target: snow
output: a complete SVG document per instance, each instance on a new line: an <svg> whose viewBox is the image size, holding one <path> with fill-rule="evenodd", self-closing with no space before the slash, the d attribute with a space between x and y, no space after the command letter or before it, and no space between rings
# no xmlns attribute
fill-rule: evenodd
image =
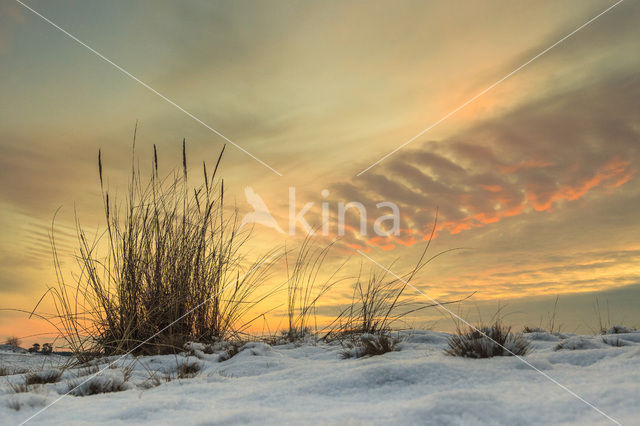
<svg viewBox="0 0 640 426"><path fill-rule="evenodd" d="M373 357L341 359L341 345L309 342L273 346L260 342L247 343L234 357L226 359L228 347L191 344L189 354L124 358L74 391L77 396L68 395L31 420L28 424L183 424L428 424L451 425L520 424L612 424L605 417L514 357L483 359L456 358L444 354L448 334L429 331L413 331L402 335L396 351ZM526 335L532 342L532 351L524 357L527 361L623 424L640 424L640 332L617 333L613 336L582 336L553 334L537 331ZM59 382L31 387L29 392L15 393L10 384L24 383L24 374L15 374L0 378L0 424L18 424L55 400L95 372L97 367L65 368ZM70 357L13 352L0 350L0 367L46 371L66 365ZM181 376L186 364L200 371ZM607 344L606 339L620 339L622 346ZM97 389L114 392L93 394ZM108 360L102 359L100 368L106 367Z"/></svg>

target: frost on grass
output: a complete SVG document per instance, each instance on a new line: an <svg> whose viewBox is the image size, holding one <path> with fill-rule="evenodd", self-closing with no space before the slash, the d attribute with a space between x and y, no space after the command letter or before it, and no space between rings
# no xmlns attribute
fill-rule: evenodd
<svg viewBox="0 0 640 426"><path fill-rule="evenodd" d="M615 325L611 327L606 331L606 334L621 334L637 332L638 331L634 329L630 329L624 326L619 325Z"/></svg>
<svg viewBox="0 0 640 426"><path fill-rule="evenodd" d="M494 325L475 329L470 328L467 332L459 331L448 339L448 348L444 350L448 355L461 357L474 358L488 358L499 356L525 355L530 349L530 342L519 333L511 333L511 327L495 323Z"/></svg>
<svg viewBox="0 0 640 426"><path fill-rule="evenodd" d="M625 346L626 345L624 341L623 340L619 338L603 337L602 342L610 346L619 347Z"/></svg>
<svg viewBox="0 0 640 426"><path fill-rule="evenodd" d="M548 371L554 379L580 389L598 402L597 406L623 424L637 424L640 412L635 396L640 382L640 344L627 338L640 338L640 333L584 337L598 345L599 349L590 351L554 351L557 341L535 341L535 353L526 359L530 366L514 359L496 357L483 360L462 360L444 354L450 334L428 331L399 332L401 350L382 356L346 361L337 359L343 348L336 342L319 341L314 344L272 346L252 342L231 360L219 364L217 351L200 360L186 354L144 356L122 360L116 369L106 368L104 374L113 375L122 383L122 370L131 362L134 372L124 384L129 390L84 398L70 397L48 409L34 424L163 424L186 423L274 425L281 424L456 424L472 425L495 424L593 424L599 422L598 413L559 389L531 368ZM70 382L78 384L96 371L95 365L69 366L58 383L30 386L27 392L14 394L7 382L24 384L24 374L0 378L0 425L18 424L68 391ZM0 352L0 363L11 368L41 369L44 358ZM188 361L202 364L197 379L175 381L177 366ZM627 345L619 348L602 344L602 338L624 340ZM45 361L65 364L69 360L54 354ZM111 391L114 386L93 385L99 389L87 393ZM99 362L103 367L110 357Z"/></svg>
<svg viewBox="0 0 640 426"><path fill-rule="evenodd" d="M244 347L246 343L239 341L220 341L209 344L190 342L185 345L185 349L189 355L195 356L197 358L203 360L208 360L212 357L219 362L222 362L230 359L239 353Z"/></svg>
<svg viewBox="0 0 640 426"><path fill-rule="evenodd" d="M343 347L343 351L339 354L343 359L352 358L358 358L370 356L380 355L397 350L397 345L400 340L385 333L381 333L379 334L363 334L352 337L342 343Z"/></svg>
<svg viewBox="0 0 640 426"><path fill-rule="evenodd" d="M535 327L525 326L523 329L523 333L545 333L547 332L543 329L539 327Z"/></svg>
<svg viewBox="0 0 640 426"><path fill-rule="evenodd" d="M30 373L25 376L25 383L27 386L31 385L40 384L55 383L59 381L62 374L62 370L50 369L42 371Z"/></svg>
<svg viewBox="0 0 640 426"><path fill-rule="evenodd" d="M526 338L532 341L538 341L557 342L567 337L558 333L551 333L544 331L540 332L524 332Z"/></svg>
<svg viewBox="0 0 640 426"><path fill-rule="evenodd" d="M27 372L27 370L22 368L10 367L4 366L0 366L0 377L9 376L20 374L23 374Z"/></svg>
<svg viewBox="0 0 640 426"><path fill-rule="evenodd" d="M261 342L248 342L241 347L238 353L243 355L252 357L255 356L268 356L272 351L271 346L265 343Z"/></svg>
<svg viewBox="0 0 640 426"><path fill-rule="evenodd" d="M593 341L583 336L573 336L559 343L555 348L555 350L574 350L595 349L601 347Z"/></svg>
<svg viewBox="0 0 640 426"><path fill-rule="evenodd" d="M178 365L177 370L177 378L183 379L184 378L192 378L196 376L196 375L202 368L201 364L195 361L190 361L188 360Z"/></svg>
<svg viewBox="0 0 640 426"><path fill-rule="evenodd" d="M23 408L39 408L45 406L46 402L46 396L38 394L30 393L23 394L15 395L6 401L6 406L9 408L16 411L19 411Z"/></svg>
<svg viewBox="0 0 640 426"><path fill-rule="evenodd" d="M69 394L76 396L86 396L104 393L118 392L126 390L132 387L127 381L123 372L119 370L107 370L97 375L83 380L71 382L69 384Z"/></svg>

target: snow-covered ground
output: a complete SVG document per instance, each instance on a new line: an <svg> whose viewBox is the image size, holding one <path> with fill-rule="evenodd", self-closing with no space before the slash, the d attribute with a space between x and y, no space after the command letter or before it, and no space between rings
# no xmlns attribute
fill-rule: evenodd
<svg viewBox="0 0 640 426"><path fill-rule="evenodd" d="M101 377L92 379L64 398L31 420L29 424L333 424L437 424L441 425L612 424L604 416L513 356L484 359L455 358L444 354L447 334L427 331L414 331L404 337L399 351L369 358L341 359L339 344L312 343L271 346L263 343L249 343L234 357L220 362L222 350L209 354L196 350L194 355L172 355L129 358L118 362L118 368L107 368ZM606 336L555 335L542 332L526 334L534 346L526 360L622 424L640 424L640 333L633 332ZM92 369L66 369L57 383L32 386L27 392L14 393L14 388L25 380L24 373L0 377L0 425L19 424L84 380ZM0 350L0 368L51 372L54 367L68 362L70 358L11 352ZM180 368L197 362L200 369L192 378L178 378ZM82 396L94 389L117 389L113 392Z"/></svg>

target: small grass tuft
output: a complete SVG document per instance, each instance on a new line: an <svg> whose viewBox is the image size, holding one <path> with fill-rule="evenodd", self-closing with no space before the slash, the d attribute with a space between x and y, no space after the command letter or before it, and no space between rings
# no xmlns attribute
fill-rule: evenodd
<svg viewBox="0 0 640 426"><path fill-rule="evenodd" d="M11 399L7 401L7 407L16 411L19 411L21 407L21 406L18 400L14 399Z"/></svg>
<svg viewBox="0 0 640 426"><path fill-rule="evenodd" d="M620 334L629 333L635 331L635 330L627 328L627 327L620 325L615 325L611 327L603 334Z"/></svg>
<svg viewBox="0 0 640 426"><path fill-rule="evenodd" d="M25 393L29 391L29 386L25 383L14 383L8 382L9 386L13 392L14 393Z"/></svg>
<svg viewBox="0 0 640 426"><path fill-rule="evenodd" d="M240 352L244 345L243 343L239 342L229 342L223 354L221 354L218 360L220 362L226 361L232 358Z"/></svg>
<svg viewBox="0 0 640 426"><path fill-rule="evenodd" d="M525 326L523 329L522 333L541 333L546 332L545 330L539 327L535 327Z"/></svg>
<svg viewBox="0 0 640 426"><path fill-rule="evenodd" d="M76 396L87 396L105 393L109 393L123 391L127 389L126 382L127 381L124 375L110 374L105 373L91 377L89 380L76 382L69 382L68 389L69 394Z"/></svg>
<svg viewBox="0 0 640 426"><path fill-rule="evenodd" d="M619 338L609 338L603 337L602 339L603 343L604 343L610 346L616 347L620 347L625 346L625 343Z"/></svg>
<svg viewBox="0 0 640 426"><path fill-rule="evenodd" d="M599 347L594 341L583 336L573 336L558 343L553 349L557 351L562 350L575 350L596 349Z"/></svg>
<svg viewBox="0 0 640 426"><path fill-rule="evenodd" d="M187 361L179 365L177 371L177 378L179 379L192 378L196 376L196 375L202 368L200 364L196 362L191 362Z"/></svg>
<svg viewBox="0 0 640 426"><path fill-rule="evenodd" d="M27 386L31 385L40 384L55 383L59 381L63 371L57 370L43 370L45 371L29 373L25 377L25 383Z"/></svg>
<svg viewBox="0 0 640 426"><path fill-rule="evenodd" d="M387 333L380 333L378 334L367 334L355 335L348 339L342 342L343 349L340 355L342 359L368 357L379 355L398 350L396 345L399 343L399 339L390 335Z"/></svg>
<svg viewBox="0 0 640 426"><path fill-rule="evenodd" d="M98 365L96 364L92 364L85 367L81 368L79 368L76 372L76 377L80 378L81 377L88 376L90 375L99 373L100 369Z"/></svg>
<svg viewBox="0 0 640 426"><path fill-rule="evenodd" d="M491 326L478 327L477 329L470 328L466 331L458 329L456 334L450 337L448 341L448 347L445 351L448 355L460 357L475 358L489 358L497 356L509 356L516 355L521 356L527 354L530 350L530 342L519 333L515 334L511 333L511 327L496 322Z"/></svg>
<svg viewBox="0 0 640 426"><path fill-rule="evenodd" d="M11 368L3 366L0 366L0 377L15 375L20 374L24 374L28 372L28 370L19 368Z"/></svg>

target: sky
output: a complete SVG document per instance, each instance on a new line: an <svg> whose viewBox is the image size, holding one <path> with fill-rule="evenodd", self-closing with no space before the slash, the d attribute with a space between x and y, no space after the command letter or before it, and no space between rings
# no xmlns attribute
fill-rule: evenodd
<svg viewBox="0 0 640 426"><path fill-rule="evenodd" d="M400 276L416 262L439 214L430 253L460 248L433 261L413 284L434 298L448 300L474 295L457 309L474 320L487 319L499 309L515 323L545 322L556 298L568 331L593 329L597 321L596 299L614 321L640 327L640 314L632 302L640 298L640 189L637 172L640 164L640 27L640 3L626 0L506 79L500 80L615 3L603 0L559 1L302 2L28 1L28 5L175 103L181 110L132 79L13 0L0 0L0 309L30 310L55 279L48 236L56 210L55 233L65 270L71 277L77 248L75 217L97 233L103 224L96 158L100 148L110 189L125 192L133 132L137 122L136 153L145 165L156 143L164 174L179 166L182 138L187 140L189 168L199 171L202 160L212 163L227 142L222 171L228 196L242 214L252 211L244 195L248 186L261 197L282 229L288 228L290 187L296 190L296 212L307 202L315 203L305 218L314 226L320 222L322 201L328 204L330 234L316 236L319 246L336 238L337 203L359 202L366 206L368 231L384 212L376 203L395 202L401 214L400 234L391 238L359 233L359 217L351 213L328 268L349 257L348 271L376 267L354 250L359 249ZM50 331L45 324L17 311L0 311L0 334L25 336ZM300 226L293 237L259 225L254 227L253 253L282 244L294 247L305 234ZM373 167L367 168L498 81L497 85ZM414 321L447 330L452 321L430 309ZM322 303L327 312L345 303L350 290L346 286L327 296ZM229 143L207 125L234 142Z"/></svg>

